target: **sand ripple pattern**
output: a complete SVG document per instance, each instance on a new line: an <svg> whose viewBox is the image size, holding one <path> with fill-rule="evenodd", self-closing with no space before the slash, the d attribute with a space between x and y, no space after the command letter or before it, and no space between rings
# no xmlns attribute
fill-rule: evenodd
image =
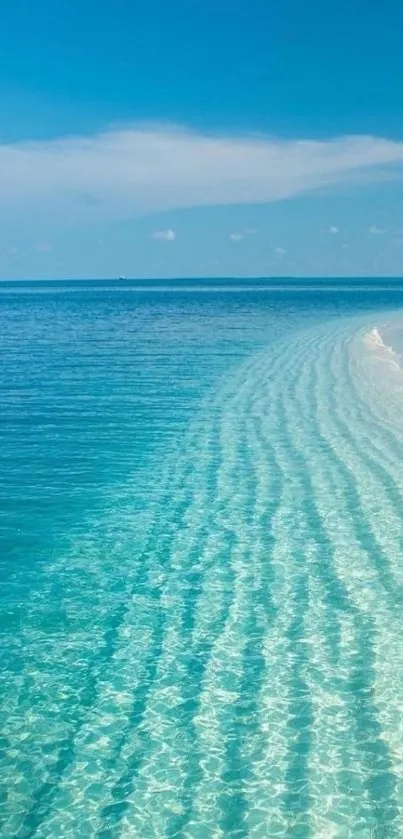
<svg viewBox="0 0 403 839"><path fill-rule="evenodd" d="M44 570L23 627L9 640L5 654L10 659L7 694L2 709L2 797L0 836L22 839L81 838L108 839L240 839L360 837L398 839L403 833L403 372L372 331L377 324L349 321L301 332L297 337L248 359L206 399L178 451L167 459L144 534L122 520L121 538L105 556L98 531Z"/></svg>

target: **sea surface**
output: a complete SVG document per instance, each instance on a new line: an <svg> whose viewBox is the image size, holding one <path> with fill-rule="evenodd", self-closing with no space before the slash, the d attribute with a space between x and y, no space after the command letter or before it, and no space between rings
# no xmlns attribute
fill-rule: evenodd
<svg viewBox="0 0 403 839"><path fill-rule="evenodd" d="M2 839L317 839L398 839L403 836L403 361L403 281L228 282L0 284L0 683L1 687L0 832Z"/></svg>

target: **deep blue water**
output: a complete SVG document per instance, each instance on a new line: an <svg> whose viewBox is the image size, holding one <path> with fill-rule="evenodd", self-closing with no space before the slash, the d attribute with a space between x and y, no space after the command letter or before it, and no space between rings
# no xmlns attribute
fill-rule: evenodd
<svg viewBox="0 0 403 839"><path fill-rule="evenodd" d="M300 283L290 279L286 284L182 281L174 284L94 283L0 284L0 516L2 723L0 836L9 837L182 837L188 839L265 839L269 837L400 837L403 833L403 373L400 363L403 281Z"/></svg>

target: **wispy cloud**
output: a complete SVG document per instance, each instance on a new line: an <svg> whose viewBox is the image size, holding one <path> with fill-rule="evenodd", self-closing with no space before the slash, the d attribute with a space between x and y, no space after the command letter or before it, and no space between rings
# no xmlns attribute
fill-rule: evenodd
<svg viewBox="0 0 403 839"><path fill-rule="evenodd" d="M22 142L0 145L0 217L33 219L33 209L41 218L41 223L49 219L53 227L97 221L107 221L171 209L211 205L243 204L275 201L329 185L370 178L391 178L403 163L403 142L368 136L348 136L325 141L276 139L260 136L231 137L207 135L179 128L135 126L124 130L108 131L91 136L63 138L55 141Z"/></svg>
<svg viewBox="0 0 403 839"><path fill-rule="evenodd" d="M328 229L330 234L339 234L340 231L338 227L334 225L330 225Z"/></svg>
<svg viewBox="0 0 403 839"><path fill-rule="evenodd" d="M157 230L152 233L152 238L156 240L170 242L176 240L176 232L171 229L166 229L164 230Z"/></svg>
<svg viewBox="0 0 403 839"><path fill-rule="evenodd" d="M274 250L277 255L281 257L282 256L286 255L287 251L283 248L281 247L275 247Z"/></svg>
<svg viewBox="0 0 403 839"><path fill-rule="evenodd" d="M49 242L45 241L41 241L37 243L36 242L35 248L38 252L43 253L47 253L52 252L53 249L51 244Z"/></svg>
<svg viewBox="0 0 403 839"><path fill-rule="evenodd" d="M257 235L259 231L254 228L249 228L242 230L233 232L229 234L229 238L233 241L238 242L245 238Z"/></svg>
<svg viewBox="0 0 403 839"><path fill-rule="evenodd" d="M377 225L371 225L369 228L368 232L371 234L376 235L382 235L386 233L386 230L381 228L377 227Z"/></svg>

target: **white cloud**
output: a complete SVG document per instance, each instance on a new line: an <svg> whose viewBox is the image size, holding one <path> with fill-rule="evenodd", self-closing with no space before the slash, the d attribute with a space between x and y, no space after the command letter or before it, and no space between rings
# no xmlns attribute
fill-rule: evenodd
<svg viewBox="0 0 403 839"><path fill-rule="evenodd" d="M333 184L397 177L403 161L403 142L368 136L348 136L324 141L275 139L263 136L212 136L173 127L135 127L123 130L109 131L85 137L68 137L57 140L0 144L0 218L14 219L20 226L23 216L32 225L38 216L42 223L49 221L53 228L69 224L80 225L88 221L109 221L178 208L214 205L244 204L274 201Z"/></svg>
<svg viewBox="0 0 403 839"><path fill-rule="evenodd" d="M259 231L256 229L249 229L249 228L241 231L237 231L230 234L229 238L234 241L235 241L239 242L246 237L257 235Z"/></svg>
<svg viewBox="0 0 403 839"><path fill-rule="evenodd" d="M381 235L386 233L386 230L384 229L379 228L375 225L371 225L369 228L368 232L371 234L377 235Z"/></svg>
<svg viewBox="0 0 403 839"><path fill-rule="evenodd" d="M152 233L152 238L156 240L165 241L170 242L176 240L176 232L171 229L167 229L163 230L157 230Z"/></svg>
<svg viewBox="0 0 403 839"><path fill-rule="evenodd" d="M330 225L329 228L329 233L334 234L339 234L340 231L338 227L334 225Z"/></svg>
<svg viewBox="0 0 403 839"><path fill-rule="evenodd" d="M38 252L45 253L50 252L53 250L52 246L49 242L45 241L41 241L36 244L35 247Z"/></svg>
<svg viewBox="0 0 403 839"><path fill-rule="evenodd" d="M282 256L286 255L287 252L284 248L280 247L275 247L274 250L277 255Z"/></svg>

